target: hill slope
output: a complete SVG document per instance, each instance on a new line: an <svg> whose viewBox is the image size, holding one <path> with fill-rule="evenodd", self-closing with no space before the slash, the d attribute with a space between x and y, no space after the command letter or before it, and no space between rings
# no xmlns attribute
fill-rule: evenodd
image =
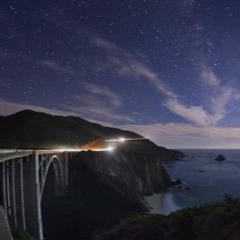
<svg viewBox="0 0 240 240"><path fill-rule="evenodd" d="M1 148L50 148L62 145L75 147L93 140L97 138L107 138L116 136L131 137L142 137L135 133L121 130L115 128L105 127L98 124L92 123L77 117L54 116L44 113L35 112L30 110L25 110L12 115L0 118L0 136L1 134L0 145Z"/></svg>
<svg viewBox="0 0 240 240"><path fill-rule="evenodd" d="M23 149L50 149L62 147L79 147L97 139L117 138L121 137L130 138L141 138L142 136L136 133L115 128L107 127L94 123L92 123L81 118L69 116L68 117L62 116L55 116L44 113L36 112L29 110L25 110L12 115L4 117L0 117L0 148ZM168 156L172 155L173 158L180 157L181 153L163 148L156 145L148 139L145 139L140 141L134 141L128 142L127 146L125 146L128 150L133 149L142 152L159 152Z"/></svg>

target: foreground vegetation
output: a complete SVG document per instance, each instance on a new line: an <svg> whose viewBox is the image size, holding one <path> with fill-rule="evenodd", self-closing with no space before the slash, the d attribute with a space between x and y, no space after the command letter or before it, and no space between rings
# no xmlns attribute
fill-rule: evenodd
<svg viewBox="0 0 240 240"><path fill-rule="evenodd" d="M240 203L239 199L235 199L230 196L226 196L224 202L189 208L178 211L167 216L146 214L146 213L136 215L121 222L121 224L111 231L98 233L95 237L96 240L142 240L146 239L151 240L223 240L240 240Z"/></svg>
<svg viewBox="0 0 240 240"><path fill-rule="evenodd" d="M184 240L240 240L240 200L233 198L230 196L226 196L223 202L183 209L171 214L168 216L143 213L137 214L129 218L124 220L112 230L108 231L103 230L95 233L93 238L86 234L86 224L83 230L82 222L78 222L74 221L76 225L80 224L78 227L78 231L74 231L72 236L69 231L62 238L58 235L57 237L53 236L48 239L81 239L84 234L84 239L105 240ZM32 239L28 234L21 231L14 231L13 233L14 239L21 240L28 240ZM93 231L94 227L90 225L88 230ZM59 232L63 233L59 228ZM82 217L77 214L77 217Z"/></svg>

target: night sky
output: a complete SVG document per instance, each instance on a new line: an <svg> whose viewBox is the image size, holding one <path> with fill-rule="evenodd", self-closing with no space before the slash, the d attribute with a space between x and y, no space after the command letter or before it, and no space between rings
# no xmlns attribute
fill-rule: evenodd
<svg viewBox="0 0 240 240"><path fill-rule="evenodd" d="M240 4L239 0L93 0L79 1L75 0L35 1L14 0L16 1L1 1L0 15L0 115L8 115L27 108L54 114L75 115L110 126L115 126L135 131L166 147L179 148L240 148Z"/></svg>

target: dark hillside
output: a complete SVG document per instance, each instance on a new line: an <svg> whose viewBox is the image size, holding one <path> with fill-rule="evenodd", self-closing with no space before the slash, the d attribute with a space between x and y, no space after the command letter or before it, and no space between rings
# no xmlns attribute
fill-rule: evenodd
<svg viewBox="0 0 240 240"><path fill-rule="evenodd" d="M82 144L86 144L88 142L97 138L106 137L122 136L127 137L141 137L138 134L113 128L105 127L98 124L92 123L80 118L75 117L53 116L48 114L36 112L29 110L25 110L9 116L0 118L0 133L1 137L0 144L0 148L53 148L56 146L67 146L76 147Z"/></svg>
<svg viewBox="0 0 240 240"><path fill-rule="evenodd" d="M136 133L115 128L102 126L102 125L90 122L78 117L55 116L44 113L36 112L29 110L25 110L12 115L4 117L0 117L0 149L8 148L13 149L15 148L20 149L50 149L62 147L67 147L74 148L79 147L97 139L120 138L118 137L133 138L142 138L142 136ZM126 149L141 152L145 152L160 153L168 158L176 159L182 156L182 153L172 150L168 150L162 147L159 147L148 139L144 139L139 141L129 141L127 145L123 145Z"/></svg>

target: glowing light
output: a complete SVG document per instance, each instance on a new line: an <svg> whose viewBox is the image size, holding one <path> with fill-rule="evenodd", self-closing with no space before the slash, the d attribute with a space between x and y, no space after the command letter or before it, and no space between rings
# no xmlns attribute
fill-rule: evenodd
<svg viewBox="0 0 240 240"><path fill-rule="evenodd" d="M121 137L117 139L109 139L103 140L106 142L119 142L132 141L145 140L148 138L127 138Z"/></svg>
<svg viewBox="0 0 240 240"><path fill-rule="evenodd" d="M123 137L121 137L120 139L119 137L119 142L125 142L127 140Z"/></svg>
<svg viewBox="0 0 240 240"><path fill-rule="evenodd" d="M109 147L108 146L106 150L110 152L113 152L114 151L114 147L110 146Z"/></svg>

